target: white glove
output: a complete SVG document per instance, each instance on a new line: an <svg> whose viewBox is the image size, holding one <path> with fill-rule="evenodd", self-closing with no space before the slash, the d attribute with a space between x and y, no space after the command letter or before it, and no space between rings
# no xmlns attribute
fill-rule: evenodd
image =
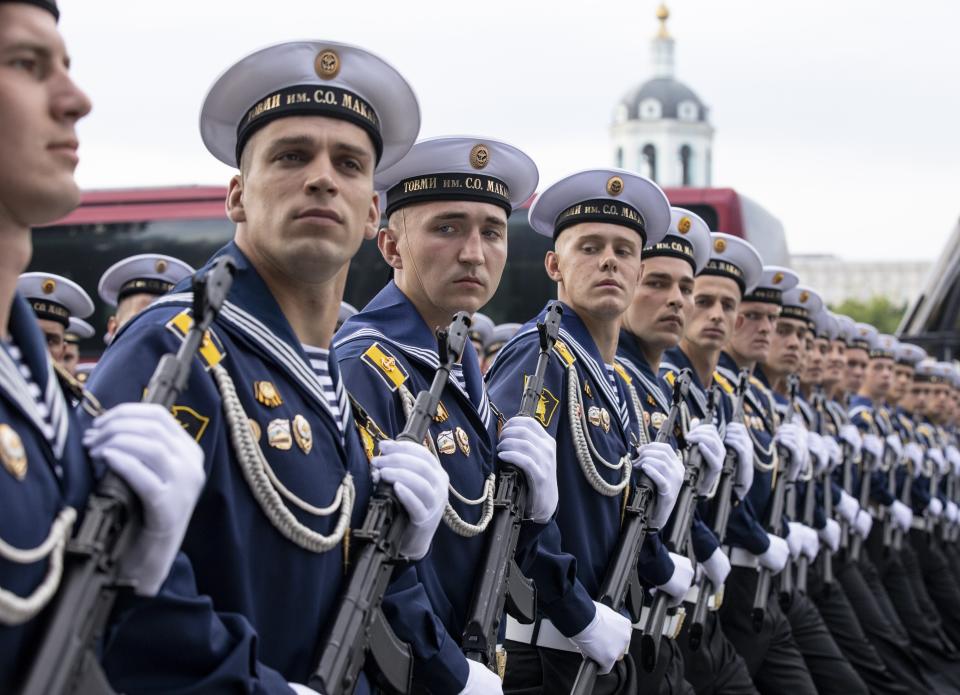
<svg viewBox="0 0 960 695"><path fill-rule="evenodd" d="M702 497L712 491L720 474L725 454L725 448L715 425L711 423L697 423L687 432L686 439L688 443L697 445L701 455L704 468L701 473L700 480L695 493Z"/></svg>
<svg viewBox="0 0 960 695"><path fill-rule="evenodd" d="M627 652L632 635L632 624L628 619L603 604L595 602L596 614L592 622L578 634L570 638L584 656L598 663L600 675L609 673L615 664Z"/></svg>
<svg viewBox="0 0 960 695"><path fill-rule="evenodd" d="M831 552L837 552L839 548L840 538L840 526L834 519L827 519L825 527L819 530L818 534L821 541L830 548Z"/></svg>
<svg viewBox="0 0 960 695"><path fill-rule="evenodd" d="M757 557L761 566L769 570L774 574L778 574L785 567L790 555L790 552L786 541L778 536L771 534L767 534L770 544L767 550Z"/></svg>
<svg viewBox="0 0 960 695"><path fill-rule="evenodd" d="M717 547L708 559L700 563L704 573L710 580L715 590L723 585L731 570L731 564L727 555L723 552L722 548Z"/></svg>
<svg viewBox="0 0 960 695"><path fill-rule="evenodd" d="M840 500L836 508L839 515L850 523L853 524L859 510L860 506L857 500L845 491L841 491Z"/></svg>
<svg viewBox="0 0 960 695"><path fill-rule="evenodd" d="M798 522L788 522L789 532L785 540L786 540L791 559L796 560L801 554L803 547L803 533L801 529L802 525Z"/></svg>
<svg viewBox="0 0 960 695"><path fill-rule="evenodd" d="M955 474L960 475L960 450L952 444L951 444L946 447L945 453L947 460L950 464Z"/></svg>
<svg viewBox="0 0 960 695"><path fill-rule="evenodd" d="M952 501L948 501L946 505L945 512L946 517L950 523L955 523L958 521L958 506Z"/></svg>
<svg viewBox="0 0 960 695"><path fill-rule="evenodd" d="M839 431L839 435L840 440L850 445L856 453L860 451L863 445L862 437L858 428L852 424L848 423L840 426Z"/></svg>
<svg viewBox="0 0 960 695"><path fill-rule="evenodd" d="M820 548L820 542L817 532L812 528L805 525L801 524L801 551L804 556L808 558L811 565L815 560Z"/></svg>
<svg viewBox="0 0 960 695"><path fill-rule="evenodd" d="M898 435L891 432L885 439L887 445L894 453L898 461L903 455L903 444Z"/></svg>
<svg viewBox="0 0 960 695"><path fill-rule="evenodd" d="M724 445L737 453L737 465L733 489L739 500L744 499L752 486L754 471L754 453L753 444L746 426L738 422L732 422L727 425L724 437Z"/></svg>
<svg viewBox="0 0 960 695"><path fill-rule="evenodd" d="M392 484L397 499L408 515L410 523L400 543L400 553L409 559L416 560L422 559L429 550L433 536L442 518L448 497L449 476L432 453L419 443L404 441L385 440L380 443L380 454L371 460L374 478Z"/></svg>
<svg viewBox="0 0 960 695"><path fill-rule="evenodd" d="M790 459L787 471L788 480L795 481L807 464L807 432L805 428L795 423L787 423L781 424L774 437L774 442L788 450Z"/></svg>
<svg viewBox="0 0 960 695"><path fill-rule="evenodd" d="M940 517L943 513L943 504L940 499L936 497L932 497L929 502L927 507L927 511L931 516L936 518Z"/></svg>
<svg viewBox="0 0 960 695"><path fill-rule="evenodd" d="M478 662L471 660L467 660L469 670L468 674L468 678L464 687L458 695L503 695L502 683L499 677L495 673Z"/></svg>
<svg viewBox="0 0 960 695"><path fill-rule="evenodd" d="M854 530L861 538L866 539L869 535L872 528L873 519L867 510L860 509L857 514L855 519L852 525Z"/></svg>
<svg viewBox="0 0 960 695"><path fill-rule="evenodd" d="M889 508L898 526L906 533L910 530L913 518L913 512L909 507L896 499Z"/></svg>
<svg viewBox="0 0 960 695"><path fill-rule="evenodd" d="M694 574L694 568L688 557L670 552L669 555L674 565L674 571L666 583L657 586L657 591L662 591L669 595L671 599L669 603L670 607L679 605L692 585Z"/></svg>
<svg viewBox="0 0 960 695"><path fill-rule="evenodd" d="M913 464L913 476L916 477L920 475L924 456L922 447L916 442L911 441L906 444L903 451L905 457Z"/></svg>
<svg viewBox="0 0 960 695"><path fill-rule="evenodd" d="M843 454L842 449L837 441L831 437L823 435L822 440L827 450L828 457L830 462L830 466L829 470L833 471L843 463Z"/></svg>
<svg viewBox="0 0 960 695"><path fill-rule="evenodd" d="M632 462L635 468L639 467L642 472L649 476L656 488L657 497L649 526L654 529L662 528L667 522L676 502L683 478L684 469L679 457L672 447L665 443L652 442L640 447L637 458Z"/></svg>
<svg viewBox="0 0 960 695"><path fill-rule="evenodd" d="M527 516L537 523L546 523L553 515L558 505L558 490L556 472L556 441L533 417L516 416L507 421L501 431L497 451L500 458L522 470L527 482Z"/></svg>
<svg viewBox="0 0 960 695"><path fill-rule="evenodd" d="M936 464L938 472L942 475L946 473L946 462L941 449L937 447L930 447L927 452L928 457Z"/></svg>
<svg viewBox="0 0 960 695"><path fill-rule="evenodd" d="M884 444L880 437L876 435L867 433L862 436L863 443L862 450L873 456L876 461L881 461L883 456Z"/></svg>
<svg viewBox="0 0 960 695"><path fill-rule="evenodd" d="M196 442L173 417L170 412L159 405L142 403L124 403L113 408L94 420L92 426L83 434L83 442L92 457L101 460L130 486L142 503L143 523L132 546L120 560L120 573L123 580L135 582L135 593L144 596L156 596L183 541L195 504L205 484L204 454Z"/></svg>
<svg viewBox="0 0 960 695"><path fill-rule="evenodd" d="M302 684L290 682L288 685L296 695L321 695L318 692Z"/></svg>
<svg viewBox="0 0 960 695"><path fill-rule="evenodd" d="M813 473L818 476L829 466L830 462L829 454L822 436L815 432L807 432L807 444L811 462L814 467Z"/></svg>

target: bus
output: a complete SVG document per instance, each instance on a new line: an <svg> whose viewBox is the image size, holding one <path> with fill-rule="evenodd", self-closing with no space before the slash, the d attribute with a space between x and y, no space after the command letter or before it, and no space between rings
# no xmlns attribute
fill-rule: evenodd
<svg viewBox="0 0 960 695"><path fill-rule="evenodd" d="M225 215L226 188L217 186L187 186L84 192L80 206L64 218L34 231L34 251L29 270L56 273L75 281L89 292L98 308L89 320L97 332L97 337L81 342L81 360L95 360L104 348L102 337L112 308L99 301L96 292L100 276L110 265L131 255L154 252L171 255L197 267L233 237L234 226ZM526 219L532 199L509 217L510 254L497 294L483 310L496 322L524 321L536 314L555 293L555 286L543 272L544 253L552 246L551 240L533 232ZM788 256L782 225L772 215L750 199L729 188L669 188L665 190L672 204L690 209L704 219L711 228L746 238L756 245L766 263L787 264ZM351 264L344 300L361 308L387 283L391 271L381 257L374 241L365 242Z"/></svg>

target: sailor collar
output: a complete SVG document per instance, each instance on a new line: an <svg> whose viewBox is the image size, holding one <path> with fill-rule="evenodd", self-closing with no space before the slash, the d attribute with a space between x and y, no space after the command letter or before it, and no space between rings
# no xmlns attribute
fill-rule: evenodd
<svg viewBox="0 0 960 695"><path fill-rule="evenodd" d="M659 370L655 371L643 354L636 336L625 329L621 329L619 341L620 361L630 373L642 383L647 394L655 400L659 409L665 413L669 412L671 395L667 384L659 375Z"/></svg>
<svg viewBox="0 0 960 695"><path fill-rule="evenodd" d="M356 340L371 340L382 341L393 346L408 358L433 370L440 368L436 337L410 300L391 280L360 312L348 319L334 337L334 346L339 347ZM461 363L466 391L453 378L448 383L473 405L485 426L489 427L491 411L479 364L479 359L471 341L466 341Z"/></svg>
<svg viewBox="0 0 960 695"><path fill-rule="evenodd" d="M698 416L702 417L707 411L707 401L706 390L688 357L679 346L665 351L661 366L661 372L672 372L677 375L685 368L691 372L691 379L689 393L697 405L699 411Z"/></svg>
<svg viewBox="0 0 960 695"><path fill-rule="evenodd" d="M352 415L348 402L341 409L340 419L336 417L324 395L322 386L293 330L266 284L235 242L230 242L213 256L203 268L204 273L221 255L229 255L236 263L237 268L234 281L217 321L232 329L245 342L279 367L311 397L321 410L327 414L345 437ZM131 325L156 307L171 306L192 306L191 278L187 277L176 285L172 293L156 300L142 313L124 327ZM329 363L330 377L335 386L342 384L333 346L331 346Z"/></svg>

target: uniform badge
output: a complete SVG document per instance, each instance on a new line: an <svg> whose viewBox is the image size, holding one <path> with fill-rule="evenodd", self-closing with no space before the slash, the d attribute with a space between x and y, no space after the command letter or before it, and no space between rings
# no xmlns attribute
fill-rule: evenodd
<svg viewBox="0 0 960 695"><path fill-rule="evenodd" d="M587 398L593 398L593 396L591 388L589 382L585 381L584 384L584 392Z"/></svg>
<svg viewBox="0 0 960 695"><path fill-rule="evenodd" d="M654 428L658 430L662 427L666 419L666 415L661 412L656 412L652 414L651 419Z"/></svg>
<svg viewBox="0 0 960 695"><path fill-rule="evenodd" d="M254 440L257 442L261 439L262 432L261 428L255 419L249 418L248 421L250 430Z"/></svg>
<svg viewBox="0 0 960 695"><path fill-rule="evenodd" d="M606 189L607 193L612 196L618 196L624 190L624 183L621 177L617 176L614 176L607 180Z"/></svg>
<svg viewBox="0 0 960 695"><path fill-rule="evenodd" d="M155 269L156 273L161 274L165 273L168 267L167 261L163 259L157 259L155 263Z"/></svg>
<svg viewBox="0 0 960 695"><path fill-rule="evenodd" d="M340 60L338 54L332 50L328 49L320 52L316 57L315 62L315 70L318 76L323 79L332 79L338 74L341 66Z"/></svg>
<svg viewBox="0 0 960 695"><path fill-rule="evenodd" d="M268 442L271 447L285 451L291 449L293 443L291 434L290 421L287 419L274 419L269 422L267 432Z"/></svg>
<svg viewBox="0 0 960 695"><path fill-rule="evenodd" d="M717 253L723 253L725 250L727 245L725 240L717 238L714 242L714 248Z"/></svg>
<svg viewBox="0 0 960 695"><path fill-rule="evenodd" d="M438 402L436 414L433 418L435 422L440 423L446 422L449 418L449 414L446 408L442 402Z"/></svg>
<svg viewBox="0 0 960 695"><path fill-rule="evenodd" d="M610 424L611 422L610 415L606 408L600 408L600 417L601 425L605 433L608 433L610 429Z"/></svg>
<svg viewBox="0 0 960 695"><path fill-rule="evenodd" d="M437 435L437 448L439 452L445 455L450 455L456 452L456 445L453 433L451 430L446 430Z"/></svg>
<svg viewBox="0 0 960 695"><path fill-rule="evenodd" d="M297 414L293 420L293 435L298 447L302 450L304 454L309 454L312 448L312 432L310 424L304 416Z"/></svg>
<svg viewBox="0 0 960 695"><path fill-rule="evenodd" d="M41 284L41 289L44 294L51 294L55 291L56 287L56 282L52 279L47 279Z"/></svg>
<svg viewBox="0 0 960 695"><path fill-rule="evenodd" d="M460 449L465 456L470 456L470 446L468 436L465 430L458 426L455 430L455 435L457 443Z"/></svg>
<svg viewBox="0 0 960 695"><path fill-rule="evenodd" d="M690 218L684 215L679 221L677 226L678 230L681 234L686 234L691 230L692 222Z"/></svg>
<svg viewBox="0 0 960 695"><path fill-rule="evenodd" d="M256 400L260 403L270 408L277 407L282 404L282 398L272 383L268 381L254 381L254 392Z"/></svg>
<svg viewBox="0 0 960 695"><path fill-rule="evenodd" d="M485 168L489 162L489 150L484 144L477 144L470 150L470 163L473 168L479 170Z"/></svg>
<svg viewBox="0 0 960 695"><path fill-rule="evenodd" d="M784 279L784 274L781 272L776 272L773 277L772 280L773 284L780 284Z"/></svg>
<svg viewBox="0 0 960 695"><path fill-rule="evenodd" d="M366 427L358 427L364 451L369 461L375 456L375 441L373 436Z"/></svg>
<svg viewBox="0 0 960 695"><path fill-rule="evenodd" d="M24 480L28 467L28 463L25 448L19 435L13 428L6 424L0 424L0 460L7 471L19 481Z"/></svg>
<svg viewBox="0 0 960 695"><path fill-rule="evenodd" d="M201 415L190 407L177 405L171 409L172 414L185 430L195 441L199 443L209 423L210 418Z"/></svg>
<svg viewBox="0 0 960 695"><path fill-rule="evenodd" d="M602 423L601 418L601 409L596 406L591 406L588 410L588 420L590 424L596 427L600 427Z"/></svg>
<svg viewBox="0 0 960 695"><path fill-rule="evenodd" d="M649 428L651 420L650 415L647 411L643 411L643 418L644 426L648 428Z"/></svg>

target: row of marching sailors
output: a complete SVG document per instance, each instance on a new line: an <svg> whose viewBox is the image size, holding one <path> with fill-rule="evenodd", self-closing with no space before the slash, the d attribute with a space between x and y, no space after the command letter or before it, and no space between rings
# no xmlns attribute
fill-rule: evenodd
<svg viewBox="0 0 960 695"><path fill-rule="evenodd" d="M22 117L0 140L42 175L0 179L4 221L0 238L16 267L4 266L4 350L0 352L1 538L0 679L16 692L40 644L55 601L67 543L103 466L125 479L143 505L143 527L121 565L125 587L95 653L113 689L124 692L305 692L338 605L374 482L390 484L409 522L382 609L393 632L411 648L417 693L568 692L586 659L600 671L593 692L769 692L785 686L800 692L909 692L952 687L955 653L951 608L956 447L950 442L957 392L950 367L918 362L901 412L891 410L890 371L901 346L831 316L788 269L764 267L757 252L741 239L713 232L691 212L671 208L657 185L628 171L597 169L571 174L544 190L530 210L531 227L554 241L543 262L564 311L534 416L517 416L525 383L535 372L545 311L519 328L482 376L478 352L470 344L452 372L423 444L395 440L442 361L434 332L461 310L473 314L494 295L507 258L507 217L537 189L537 167L521 150L493 139L454 137L417 141L420 108L408 84L391 66L364 50L330 41L281 43L241 59L216 80L201 109L201 135L211 154L236 169L226 201L237 235L200 272L227 256L237 268L232 286L171 412L138 403L161 356L177 351L196 316L189 277L119 327L85 389L54 368L36 319L70 321L71 301L49 277L18 293L15 280L29 261L30 227L59 217L78 203L72 158L59 151L90 103L71 82L52 2L0 2L4 28L21 33L0 69L3 109ZM529 491L515 561L537 587L537 618L532 624L504 621L502 671L465 657L461 636L484 551L498 473L504 463L521 470ZM600 602L634 492L645 484L652 494L644 540L627 565L642 585L647 608L634 612ZM374 239L395 276L374 299L335 331L347 269L363 238ZM653 661L646 656L650 617L665 596L668 608ZM371 667L351 689L361 693L381 688ZM695 514L674 506L685 490L697 501ZM699 624L683 620L701 602L709 607ZM386 191L387 225L381 229L378 190ZM58 380L81 405L70 410Z"/></svg>

